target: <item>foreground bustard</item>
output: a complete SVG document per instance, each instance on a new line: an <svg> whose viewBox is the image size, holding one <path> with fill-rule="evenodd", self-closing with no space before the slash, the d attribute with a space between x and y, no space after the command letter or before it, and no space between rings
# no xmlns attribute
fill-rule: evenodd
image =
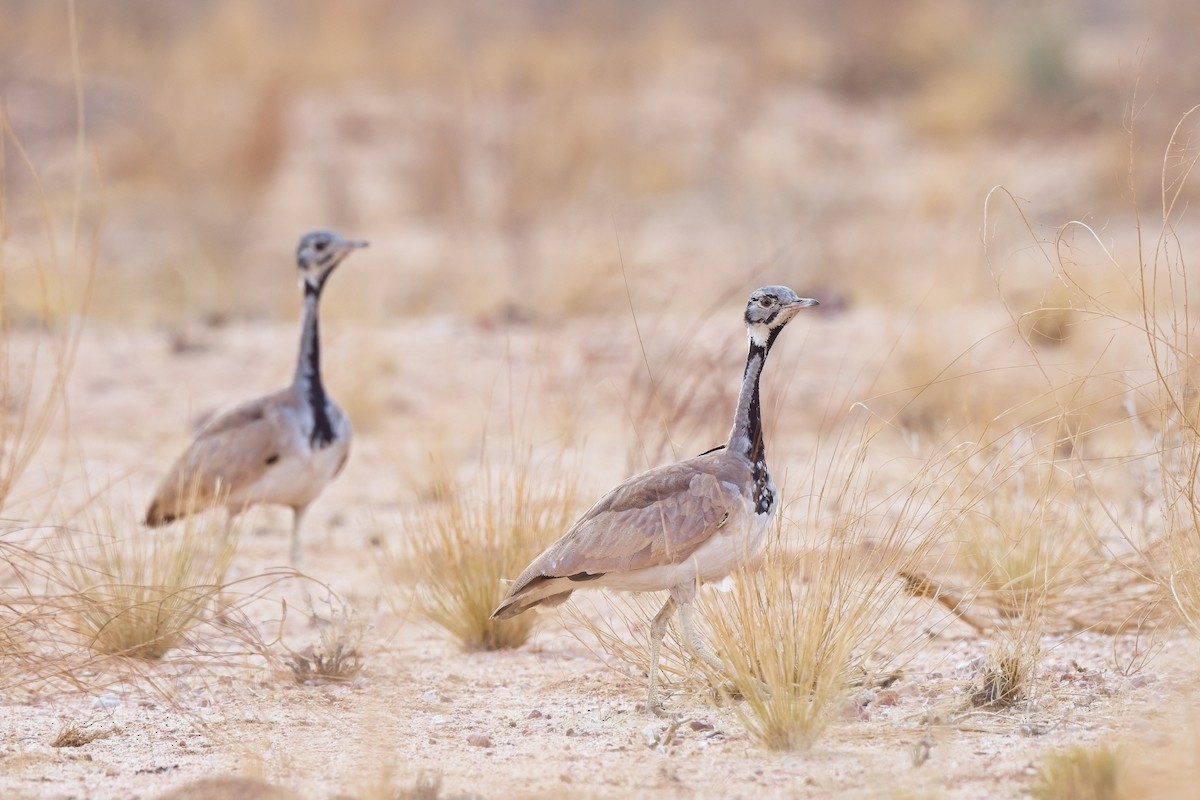
<svg viewBox="0 0 1200 800"><path fill-rule="evenodd" d="M815 299L798 297L790 288L766 285L750 295L744 317L748 332L749 351L731 433L725 446L690 459L646 471L619 484L587 511L564 536L547 548L518 577L492 616L501 619L519 614L534 606L562 604L578 588L609 588L628 591L669 590L670 596L652 623L648 705L655 714L663 714L655 686L659 650L669 620L678 607L684 634L693 652L713 663L716 659L695 631L691 605L699 582L720 579L753 557L763 546L768 525L777 504L776 491L766 466L760 410L759 379L768 353L783 327L802 308L818 305Z"/></svg>
<svg viewBox="0 0 1200 800"><path fill-rule="evenodd" d="M297 252L297 263L304 294L304 310L298 359L293 381L287 388L237 405L216 415L199 430L194 440L166 474L147 510L146 523L152 526L164 525L190 512L220 504L236 514L252 503L269 503L289 506L294 510L290 557L295 566L301 562L299 531L305 510L330 480L340 472L348 457L351 435L350 421L326 394L321 380L318 317L320 295L327 279L348 253L368 243L348 240L331 231L313 231L301 237Z"/></svg>

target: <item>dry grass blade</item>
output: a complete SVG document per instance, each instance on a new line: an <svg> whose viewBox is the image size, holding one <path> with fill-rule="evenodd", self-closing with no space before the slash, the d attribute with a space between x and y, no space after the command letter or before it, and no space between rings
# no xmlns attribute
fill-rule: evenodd
<svg viewBox="0 0 1200 800"><path fill-rule="evenodd" d="M568 529L576 510L576 478L558 462L536 470L530 452L498 468L487 464L473 484L455 486L441 501L424 505L414 521L413 552L423 577L418 587L416 607L422 616L451 635L466 650L494 650L521 646L529 637L537 615L527 614L504 620L491 620L491 614L504 596L508 583L548 544Z"/></svg>
<svg viewBox="0 0 1200 800"><path fill-rule="evenodd" d="M57 224L36 167L21 142L8 125L4 114L0 114L0 151L10 142L36 188L50 245L47 257L33 257L31 265L17 264L0 253L0 509L7 509L12 489L40 451L65 400L67 380L73 366L83 328L78 322L88 310L95 270L94 254L80 266L79 218L71 220L76 239L71 242L72 264L63 266L54 233ZM9 289L9 277L17 268L28 266L36 277L36 296L33 301L32 325L13 336L13 309ZM6 206L0 198L0 245L7 236ZM5 174L5 159L0 155L0 178ZM70 275L68 267L82 270L80 275ZM82 159L76 168L84 170Z"/></svg>
<svg viewBox="0 0 1200 800"><path fill-rule="evenodd" d="M169 650L183 643L188 632L202 619L214 613L214 606L236 547L237 533L227 522L218 523L209 518L191 517L174 532L136 530L133 534L126 533L110 517L106 522L107 533L90 535L62 530L60 537L66 557L59 578L72 600L69 617L72 627L98 653L158 660Z"/></svg>

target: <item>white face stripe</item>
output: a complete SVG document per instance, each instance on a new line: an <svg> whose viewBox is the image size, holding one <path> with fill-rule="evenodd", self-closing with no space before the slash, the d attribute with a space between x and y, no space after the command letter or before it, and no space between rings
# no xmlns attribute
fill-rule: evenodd
<svg viewBox="0 0 1200 800"><path fill-rule="evenodd" d="M759 324L752 324L747 327L749 340L760 347L766 348L771 329L765 324L757 323Z"/></svg>

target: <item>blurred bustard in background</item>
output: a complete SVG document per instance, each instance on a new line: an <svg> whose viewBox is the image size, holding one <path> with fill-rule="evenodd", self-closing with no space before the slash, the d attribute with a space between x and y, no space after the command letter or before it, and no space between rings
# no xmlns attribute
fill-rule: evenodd
<svg viewBox="0 0 1200 800"><path fill-rule="evenodd" d="M348 240L331 231L313 231L300 238L296 259L304 294L304 310L298 360L293 381L286 389L230 407L209 420L163 479L146 513L146 525L159 526L208 507L223 506L235 514L256 503L280 504L293 508L293 525L290 556L294 566L301 562L299 531L307 507L342 469L350 452L351 428L348 418L324 391L320 372L319 301L325 282L348 253L368 243Z"/></svg>
<svg viewBox="0 0 1200 800"><path fill-rule="evenodd" d="M749 351L732 428L726 445L694 458L649 470L620 483L583 515L568 532L536 558L515 581L492 616L503 620L538 605L558 605L578 588L609 588L628 591L668 590L671 594L652 622L648 706L656 715L664 713L655 689L659 650L670 618L678 607L684 634L693 653L714 664L717 659L699 637L693 622L692 605L699 581L719 580L757 554L762 548L769 522L777 505L776 490L767 469L760 411L759 381L765 360L778 334L800 309L819 304L779 285L757 289L749 298L744 317L749 336Z"/></svg>

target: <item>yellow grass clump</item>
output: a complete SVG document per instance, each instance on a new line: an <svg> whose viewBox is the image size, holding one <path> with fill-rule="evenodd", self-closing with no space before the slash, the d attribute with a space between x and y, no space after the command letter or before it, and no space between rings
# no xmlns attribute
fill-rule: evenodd
<svg viewBox="0 0 1200 800"><path fill-rule="evenodd" d="M60 583L71 594L66 623L98 653L154 660L184 643L190 630L216 611L214 607L236 548L237 532L227 522L217 523L189 517L175 532L137 530L131 534L108 518L105 533L85 534L62 529L63 554Z"/></svg>
<svg viewBox="0 0 1200 800"><path fill-rule="evenodd" d="M1127 756L1121 749L1115 746L1104 744L1095 747L1077 746L1050 755L1045 761L1030 794L1037 800L1131 800L1135 795L1130 792L1127 777Z"/></svg>
<svg viewBox="0 0 1200 800"><path fill-rule="evenodd" d="M411 526L413 556L420 569L416 608L423 617L449 634L464 650L493 650L517 647L526 642L537 617L531 612L506 620L491 620L491 614L507 591L508 583L549 543L566 531L576 516L576 476L557 462L538 469L529 450L499 467L486 463L472 483L459 482L445 489L445 495L422 506Z"/></svg>
<svg viewBox="0 0 1200 800"><path fill-rule="evenodd" d="M807 748L820 734L853 687L880 682L916 640L909 628L930 610L906 593L905 576L927 557L951 516L944 512L953 498L948 473L959 468L947 452L915 468L908 480L893 488L877 485L878 477L864 468L873 437L865 433L850 447L844 442L815 486L803 526L787 519L767 549L762 569L739 577L732 592L705 596L701 611L722 666L721 674L708 675L710 681L729 680L738 703L733 708L752 737L770 750Z"/></svg>

